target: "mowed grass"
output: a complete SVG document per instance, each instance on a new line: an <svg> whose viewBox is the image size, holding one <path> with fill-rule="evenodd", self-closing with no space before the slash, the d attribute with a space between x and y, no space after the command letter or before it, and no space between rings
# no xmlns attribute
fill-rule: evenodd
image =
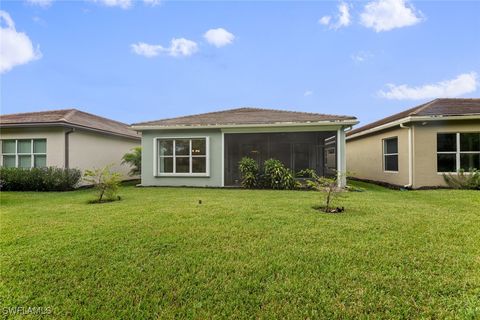
<svg viewBox="0 0 480 320"><path fill-rule="evenodd" d="M480 192L443 190L419 191L395 191L356 182L367 191L347 193L342 201L347 210L344 214L329 215L321 213L311 208L320 204L321 196L317 192L183 188L137 188L130 186L121 188L122 201L102 204L86 204L92 197L92 189L61 193L1 193L1 278L0 291L1 307L51 307L53 318L121 319L209 318L340 318L436 318L480 319Z"/></svg>

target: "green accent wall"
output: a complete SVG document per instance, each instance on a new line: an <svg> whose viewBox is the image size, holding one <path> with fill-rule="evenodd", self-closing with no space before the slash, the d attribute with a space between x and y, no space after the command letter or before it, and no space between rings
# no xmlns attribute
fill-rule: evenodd
<svg viewBox="0 0 480 320"><path fill-rule="evenodd" d="M142 132L142 169L141 182L142 186L186 186L209 187L222 187L222 134L220 129L212 129L208 130L196 129L192 130L146 130ZM158 177L154 176L153 168L154 160L154 139L163 137L168 138L174 137L177 138L190 138L199 136L208 136L210 142L209 151L210 173L209 177Z"/></svg>

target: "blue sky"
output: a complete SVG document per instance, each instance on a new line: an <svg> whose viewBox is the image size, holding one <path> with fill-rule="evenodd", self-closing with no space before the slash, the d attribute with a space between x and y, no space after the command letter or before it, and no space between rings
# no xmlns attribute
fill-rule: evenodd
<svg viewBox="0 0 480 320"><path fill-rule="evenodd" d="M415 1L394 0L307 2L185 2L152 0L148 3L125 0L69 1L28 0L22 1L2 1L1 114L73 107L128 123L247 106L351 115L357 116L364 124L439 96L480 97L480 1Z"/></svg>

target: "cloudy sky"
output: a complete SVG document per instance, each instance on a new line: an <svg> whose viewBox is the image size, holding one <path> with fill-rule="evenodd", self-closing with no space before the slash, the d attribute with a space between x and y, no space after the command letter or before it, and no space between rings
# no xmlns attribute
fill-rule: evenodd
<svg viewBox="0 0 480 320"><path fill-rule="evenodd" d="M244 106L354 115L365 123L438 97L480 97L480 1L406 1L402 0L277 2L272 1L256 2L194 2L159 0L98 0L72 1L38 0L2 1L0 42L1 114L73 107L129 123Z"/></svg>

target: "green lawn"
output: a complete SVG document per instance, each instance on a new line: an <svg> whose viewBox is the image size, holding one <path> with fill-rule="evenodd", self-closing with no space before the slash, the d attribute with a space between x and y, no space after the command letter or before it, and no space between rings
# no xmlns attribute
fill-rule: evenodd
<svg viewBox="0 0 480 320"><path fill-rule="evenodd" d="M366 184L355 183L366 188L365 192L349 192L341 203L348 209L344 214L330 215L321 213L311 208L320 204L320 194L315 192L181 188L145 188L125 187L121 188L122 201L102 204L86 204L92 197L92 190L59 193L1 193L1 267L0 300L3 312L5 307L50 307L55 318L133 319L180 318L208 319L213 318L447 318L480 319L480 192L443 190L427 191L394 191Z"/></svg>

